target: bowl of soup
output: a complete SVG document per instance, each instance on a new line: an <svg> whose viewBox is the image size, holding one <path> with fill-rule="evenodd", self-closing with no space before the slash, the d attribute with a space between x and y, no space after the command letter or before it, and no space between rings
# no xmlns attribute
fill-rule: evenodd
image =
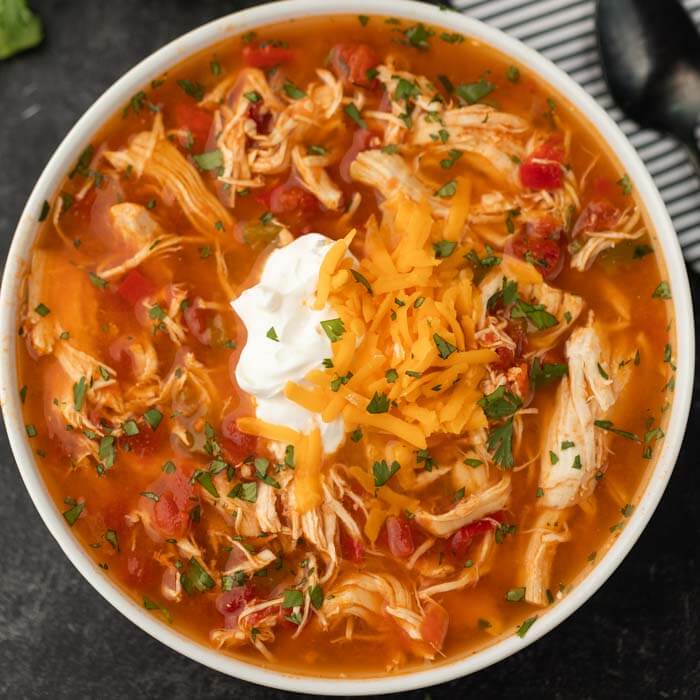
<svg viewBox="0 0 700 700"><path fill-rule="evenodd" d="M124 76L95 103L57 149L28 201L12 243L2 285L2 397L5 422L20 472L42 518L69 558L100 594L142 629L193 660L242 679L289 690L326 694L374 694L427 686L473 672L525 647L575 611L613 572L646 525L669 479L686 425L693 372L693 325L686 273L671 224L647 172L625 138L594 101L549 62L511 38L461 15L412 2L339 2L329 14L326 2L301 0L262 6L215 21L165 46Z"/></svg>

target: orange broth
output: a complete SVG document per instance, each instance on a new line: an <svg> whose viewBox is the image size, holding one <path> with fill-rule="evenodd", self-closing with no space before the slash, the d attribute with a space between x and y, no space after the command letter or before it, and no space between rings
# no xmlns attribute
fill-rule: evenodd
<svg viewBox="0 0 700 700"><path fill-rule="evenodd" d="M172 68L91 139L94 152L124 148L135 133L150 129L157 108L167 129L176 126L176 105L195 102L178 81L209 88L243 68L242 48L272 39L289 46L295 57L278 68L297 86L305 86L325 64L335 41L367 43L380 58L392 53L406 70L439 83L438 75L446 73L453 85L487 79L494 87L487 99L503 111L522 116L544 129L556 118L555 131L572 131L567 163L579 177L597 156L580 195L581 207L602 195L617 209L643 205L619 183L624 175L607 147L581 115L525 68L516 81L509 59L475 40L445 41L437 28L423 51L405 41L409 22L373 17L364 24L355 17L323 17L261 28L254 37L233 37ZM37 463L59 509L66 512L84 503L72 529L96 563L128 594L186 634L208 646L211 631L223 624L215 603L222 590L219 579L211 589L168 602L162 594L163 557L179 558L174 544L147 536L140 524L125 517L160 487L168 461L185 471L205 467L212 458L206 452L186 450L170 433L168 408L160 405L161 422L154 428L137 416L138 435L116 437L114 465L100 473L93 458L73 464L67 439L46 424L52 408L55 362L50 353L40 358L20 342L17 356L25 417ZM611 434L609 467L584 508L576 508L569 517L570 540L559 546L551 576L552 602L565 595L595 565L628 518L653 466L657 434L648 432L665 425L672 368L672 331L667 303L652 296L662 281L662 263L653 232L607 251L584 273L566 266L554 285L581 296L600 322L613 324L620 319L619 308L611 303L611 284L631 312L623 333L640 352L629 381L611 416L613 424L642 437L642 444ZM60 318L73 343L125 377L133 370L114 348L118 339L143 334L144 322L118 292L120 280L92 283L86 272L112 252L106 208L121 200L144 205L169 233L189 237L193 227L170 194L138 176L104 177L78 198L90 175L79 172L66 180L52 205L52 215L61 197L73 203L60 217L63 236L58 235L50 214L40 229L35 247L52 252L51 273L44 305ZM536 505L537 459L557 390L557 381L538 388L530 405L540 412L524 418L524 437L515 456L516 465L532 464L512 473L513 495L501 522L517 526L496 545L493 566L474 586L436 596L447 613L450 625L437 664L473 652L516 630L523 621L542 613L538 606L506 600L506 592L522 585L522 564ZM160 371L164 375L186 346L203 366L218 391L205 416L218 437L223 416L250 416L255 404L235 384L234 369L247 335L216 278L214 252L205 246L186 245L172 255L148 259L137 268L156 287L176 282L185 286L189 301L197 297L218 304L216 332L203 344L183 322L187 338L180 347L161 331L150 335ZM224 647L226 652L253 663L297 673L330 676L366 676L424 665L387 620L371 626L357 620L351 640L338 628L328 631L312 621L296 639L294 622L279 624L268 660L251 644ZM363 198L350 220L322 207L309 213L299 208L277 216L296 237L311 229L338 240L373 215L380 217L379 198L365 185L342 181L335 163L328 170L348 201L357 190ZM239 227L219 234L231 286L239 290L254 283L269 247L247 245ZM209 549L209 531L231 528L220 512L199 497L199 485L184 488L189 532L202 548L202 558L214 571L222 566L222 556ZM262 599L300 567L302 555L293 549L253 579ZM391 556L383 533L374 545L383 556L368 556L363 563L341 562L341 566L407 575L404 564ZM236 222L257 221L267 210L253 192L237 198L231 213ZM462 157L451 172L471 179L472 202L491 187L487 178ZM361 465L367 460L361 442L346 441L332 461ZM451 484L437 481L421 497L445 507L452 497ZM345 132L336 132L333 147L343 153L350 147L357 125L345 117ZM288 172L266 176L267 187L286 180ZM210 172L200 173L211 192L219 191ZM190 161L192 153L175 137L177 147ZM257 454L271 456L260 441ZM448 542L438 542L449 560ZM450 444L435 449L452 455Z"/></svg>

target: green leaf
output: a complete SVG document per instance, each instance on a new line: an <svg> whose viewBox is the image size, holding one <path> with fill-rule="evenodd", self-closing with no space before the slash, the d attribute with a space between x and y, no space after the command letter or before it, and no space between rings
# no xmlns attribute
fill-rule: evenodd
<svg viewBox="0 0 700 700"><path fill-rule="evenodd" d="M154 432L156 430L162 421L163 415L157 408L153 408L146 411L143 415L144 418Z"/></svg>
<svg viewBox="0 0 700 700"><path fill-rule="evenodd" d="M524 638L529 630L535 622L537 620L537 616L535 615L523 621L519 626L517 630L517 634L520 638Z"/></svg>
<svg viewBox="0 0 700 700"><path fill-rule="evenodd" d="M193 159L197 165L201 170L208 171L215 170L223 166L223 155L219 148L198 155L194 155Z"/></svg>
<svg viewBox="0 0 700 700"><path fill-rule="evenodd" d="M442 359L446 359L452 354L457 351L457 347L453 345L447 341L438 334L434 332L433 339L436 346L439 354Z"/></svg>
<svg viewBox="0 0 700 700"><path fill-rule="evenodd" d="M520 398L510 391L506 390L505 386L499 386L498 388L478 401L478 405L483 409L485 415L490 419L495 419L504 418L512 415L522 406L522 402Z"/></svg>
<svg viewBox="0 0 700 700"><path fill-rule="evenodd" d="M306 95L306 93L298 87L291 81L288 78L283 85L283 89L286 95L292 99L296 100L304 98Z"/></svg>
<svg viewBox="0 0 700 700"><path fill-rule="evenodd" d="M333 342L337 342L341 338L345 331L344 322L339 318L322 321L319 323L332 343Z"/></svg>
<svg viewBox="0 0 700 700"><path fill-rule="evenodd" d="M322 607L324 600L324 594L322 589L320 585L316 584L309 592L310 601L313 607L318 610Z"/></svg>
<svg viewBox="0 0 700 700"><path fill-rule="evenodd" d="M204 88L200 83L184 80L177 80L177 85L188 95L197 101L201 101L204 96Z"/></svg>
<svg viewBox="0 0 700 700"><path fill-rule="evenodd" d="M43 38L43 32L41 20L29 9L25 0L0 0L0 59L5 59L15 54L38 45Z"/></svg>
<svg viewBox="0 0 700 700"><path fill-rule="evenodd" d="M446 183L433 193L437 196L445 199L453 197L457 190L457 185L456 180L452 179Z"/></svg>
<svg viewBox="0 0 700 700"><path fill-rule="evenodd" d="M71 508L64 512L63 511L63 516L67 523L72 527L78 519L85 507L85 503L74 503Z"/></svg>
<svg viewBox="0 0 700 700"><path fill-rule="evenodd" d="M420 96L421 92L419 86L414 82L405 79L399 76L394 94L394 100L406 100L412 97Z"/></svg>
<svg viewBox="0 0 700 700"><path fill-rule="evenodd" d="M389 466L386 461L387 460L375 461L372 468L373 471L375 486L380 487L387 483L396 472L400 469L400 465L397 461L393 461Z"/></svg>
<svg viewBox="0 0 700 700"><path fill-rule="evenodd" d="M434 35L434 31L425 27L422 23L420 23L405 29L404 34L410 45L420 50L427 50L429 46L428 40Z"/></svg>
<svg viewBox="0 0 700 700"><path fill-rule="evenodd" d="M276 342L280 342L278 336L274 327L270 327L266 334L266 337Z"/></svg>
<svg viewBox="0 0 700 700"><path fill-rule="evenodd" d="M490 94L495 90L495 85L482 77L478 82L470 83L465 83L458 85L455 89L456 94L470 105L475 104Z"/></svg>
<svg viewBox="0 0 700 700"><path fill-rule="evenodd" d="M42 317L46 317L50 312L50 310L45 304L41 303L40 303L35 307L34 311Z"/></svg>
<svg viewBox="0 0 700 700"><path fill-rule="evenodd" d="M493 455L494 460L502 469L507 470L511 469L514 465L514 460L512 452L513 422L512 416L506 422L499 426L495 427L489 432L487 440L487 448Z"/></svg>
<svg viewBox="0 0 700 700"><path fill-rule="evenodd" d="M642 443L641 439L636 434L629 431L619 429L614 427L614 424L608 420L595 420L594 425L599 428L613 433L619 436L637 443Z"/></svg>
<svg viewBox="0 0 700 700"><path fill-rule="evenodd" d="M257 499L257 482L243 482L236 484L228 495L229 498L239 498L244 501L254 503Z"/></svg>
<svg viewBox="0 0 700 700"><path fill-rule="evenodd" d="M82 410L87 389L87 383L85 377L81 377L79 381L73 385L73 390L74 406L76 411L80 411Z"/></svg>
<svg viewBox="0 0 700 700"><path fill-rule="evenodd" d="M355 281L359 283L366 288L370 295L373 295L373 291L371 286L367 278L358 271L352 268L350 271Z"/></svg>
<svg viewBox="0 0 700 700"><path fill-rule="evenodd" d="M212 474L208 472L200 472L194 479L211 495L215 498L219 499L219 494L217 489L213 482L212 478Z"/></svg>
<svg viewBox="0 0 700 700"><path fill-rule="evenodd" d="M524 587L518 587L509 590L505 595L505 599L510 602L517 602L521 601L525 598L526 588Z"/></svg>
<svg viewBox="0 0 700 700"><path fill-rule="evenodd" d="M627 196L631 195L633 191L633 186L631 181L628 175L624 174L620 180L616 183L621 187L623 194Z"/></svg>
<svg viewBox="0 0 700 700"><path fill-rule="evenodd" d="M157 603L144 595L143 602L144 608L151 611L156 610L162 613L163 617L165 618L168 623L172 623L172 617L167 609Z"/></svg>
<svg viewBox="0 0 700 700"><path fill-rule="evenodd" d="M453 253L457 246L457 242L444 240L433 244L433 248L435 253L436 258L440 259L449 257Z"/></svg>
<svg viewBox="0 0 700 700"><path fill-rule="evenodd" d="M211 589L215 586L215 582L199 562L193 556L189 561L187 570L181 574L180 579L183 588L189 596L199 592L204 592Z"/></svg>
<svg viewBox="0 0 700 700"><path fill-rule="evenodd" d="M349 117L362 129L366 129L367 126L360 113L356 105L352 102L344 107L344 113Z"/></svg>
<svg viewBox="0 0 700 700"><path fill-rule="evenodd" d="M512 65L507 68L506 75L507 79L512 83L517 83L520 79L520 70L516 66Z"/></svg>
<svg viewBox="0 0 700 700"><path fill-rule="evenodd" d="M651 298L664 299L671 299L672 297L670 287L667 281L661 281L654 291Z"/></svg>
<svg viewBox="0 0 700 700"><path fill-rule="evenodd" d="M398 377L398 372L394 369L393 368L388 370L385 373L385 378L388 383L394 383L397 381Z"/></svg>
<svg viewBox="0 0 700 700"><path fill-rule="evenodd" d="M287 609L291 609L295 607L299 607L303 605L304 597L302 592L298 590L294 589L286 589L283 594L283 598L282 607Z"/></svg>
<svg viewBox="0 0 700 700"><path fill-rule="evenodd" d="M529 304L521 299L517 299L511 311L511 318L525 318L529 321L539 330L544 330L553 327L559 323L556 317L546 311L545 307L540 304Z"/></svg>
<svg viewBox="0 0 700 700"><path fill-rule="evenodd" d="M124 430L125 435L129 436L133 436L139 434L139 430L138 425L133 419L131 419L124 422L122 426L123 432Z"/></svg>
<svg viewBox="0 0 700 700"><path fill-rule="evenodd" d="M535 387L540 386L568 374L568 366L564 364L552 363L542 363L539 358L535 358L532 365L530 377Z"/></svg>
<svg viewBox="0 0 700 700"><path fill-rule="evenodd" d="M117 551L119 551L118 535L117 535L116 531L112 529L108 529L105 533L104 537L106 541L110 543L113 548Z"/></svg>
<svg viewBox="0 0 700 700"><path fill-rule="evenodd" d="M372 398L366 408L367 412L373 414L388 413L390 403L388 397L382 393L375 392Z"/></svg>

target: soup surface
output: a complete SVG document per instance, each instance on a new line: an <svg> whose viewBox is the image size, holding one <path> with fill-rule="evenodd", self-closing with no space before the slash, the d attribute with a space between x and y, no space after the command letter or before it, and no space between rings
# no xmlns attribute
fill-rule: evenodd
<svg viewBox="0 0 700 700"><path fill-rule="evenodd" d="M85 150L52 202L45 204L20 316L19 377L27 431L40 468L63 516L99 566L153 614L200 641L255 663L315 675L372 675L455 658L513 633L524 637L545 609L564 597L597 560L631 515L663 433L675 368L667 285L634 185L592 131L559 95L488 47L446 30L389 18L360 16L297 21L229 39L143 86Z"/></svg>

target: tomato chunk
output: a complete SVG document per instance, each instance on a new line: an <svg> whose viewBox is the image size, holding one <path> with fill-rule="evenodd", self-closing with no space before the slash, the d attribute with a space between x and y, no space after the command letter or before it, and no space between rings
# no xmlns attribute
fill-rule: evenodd
<svg viewBox="0 0 700 700"><path fill-rule="evenodd" d="M268 44L249 45L244 47L242 51L243 57L246 65L259 68L269 68L292 61L294 57L294 52L290 49L274 45Z"/></svg>
<svg viewBox="0 0 700 700"><path fill-rule="evenodd" d="M506 242L505 250L508 254L526 261L532 264L538 269L545 279L550 280L554 279L562 270L564 259L561 243L557 240L529 234L525 231L510 237Z"/></svg>
<svg viewBox="0 0 700 700"><path fill-rule="evenodd" d="M411 555L415 550L413 536L410 524L405 518L394 516L387 517L386 524L385 524L389 548L393 556L401 558L405 558Z"/></svg>
<svg viewBox="0 0 700 700"><path fill-rule="evenodd" d="M543 163L527 161L520 166L520 178L523 186L531 189L544 190L552 190L560 188L563 182L563 173L561 167L558 163Z"/></svg>
<svg viewBox="0 0 700 700"><path fill-rule="evenodd" d="M308 213L313 213L319 211L319 202L316 197L301 186L287 182L275 187L267 193L261 195L261 201L266 201L270 211L275 214Z"/></svg>
<svg viewBox="0 0 700 700"><path fill-rule="evenodd" d="M237 428L236 423L236 416L232 414L227 414L222 421L221 430L223 438L222 443L222 447L229 461L237 463L254 454L257 446L257 437L244 433Z"/></svg>
<svg viewBox="0 0 700 700"><path fill-rule="evenodd" d="M370 88L374 88L377 84L376 78L371 77L367 72L379 64L379 57L369 45L360 43L337 44L332 48L329 57L331 66L336 75L347 84L352 84Z"/></svg>
<svg viewBox="0 0 700 700"><path fill-rule="evenodd" d="M561 137L554 136L538 146L531 155L520 167L520 178L523 186L533 189L553 190L563 186L563 171L561 165L565 156L564 146Z"/></svg>
<svg viewBox="0 0 700 700"><path fill-rule="evenodd" d="M211 129L213 121L213 116L211 112L200 108L190 102L180 102L175 105L174 115L176 124L179 129L186 129L191 133L193 141L192 148L195 153L201 152L205 149Z"/></svg>
<svg viewBox="0 0 700 700"><path fill-rule="evenodd" d="M127 274L117 288L117 293L126 301L133 306L144 297L151 295L155 292L155 285L137 269L132 269Z"/></svg>
<svg viewBox="0 0 700 700"><path fill-rule="evenodd" d="M343 558L356 564L361 564L364 560L364 556L365 550L363 542L348 535L343 528L341 530L340 539Z"/></svg>
<svg viewBox="0 0 700 700"><path fill-rule="evenodd" d="M158 497L156 501L141 495L141 506L147 510L152 508L154 525L164 537L182 537L188 529L190 520L189 512L193 505L192 497L194 493L194 489L190 481L180 469L172 473L161 476L147 491Z"/></svg>
<svg viewBox="0 0 700 700"><path fill-rule="evenodd" d="M459 560L466 558L473 540L478 535L488 532L493 529L495 525L492 519L486 518L468 524L456 531L452 536L450 540L450 548L454 556Z"/></svg>

